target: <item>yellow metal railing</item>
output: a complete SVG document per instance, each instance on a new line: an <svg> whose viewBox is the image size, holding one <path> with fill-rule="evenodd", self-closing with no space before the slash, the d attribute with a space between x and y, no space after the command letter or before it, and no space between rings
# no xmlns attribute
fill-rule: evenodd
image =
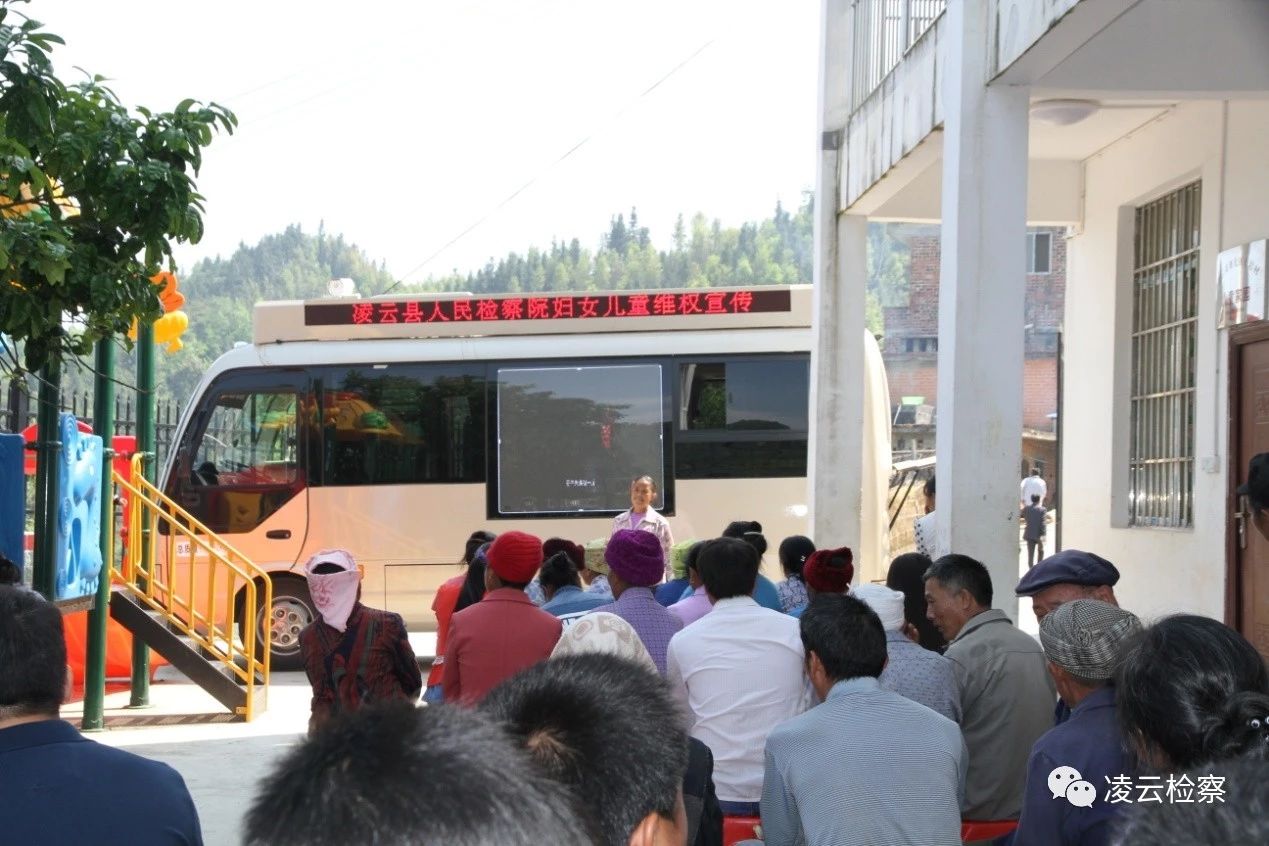
<svg viewBox="0 0 1269 846"><path fill-rule="evenodd" d="M192 639L202 649L229 668L246 688L246 705L238 710L248 722L254 716L256 685L268 686L270 670L270 643L262 640L261 612L272 608L272 586L269 575L145 479L142 470L143 455L133 456L128 479L113 472L113 480L128 500L127 533L122 566L114 571L114 581L147 607L161 613L170 627ZM241 638L235 629L243 621Z"/></svg>

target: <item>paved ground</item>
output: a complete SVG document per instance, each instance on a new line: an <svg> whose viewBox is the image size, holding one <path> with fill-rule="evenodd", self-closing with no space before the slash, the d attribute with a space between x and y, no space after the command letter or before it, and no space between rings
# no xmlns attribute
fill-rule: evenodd
<svg viewBox="0 0 1269 846"><path fill-rule="evenodd" d="M109 693L106 700L107 730L88 734L92 739L170 764L182 774L198 808L206 846L229 846L240 843L240 826L258 783L277 759L306 732L310 690L303 673L274 673L267 711L248 724L227 722L228 712L207 694L167 667L158 671L180 681L157 681L151 685L151 708L127 710L129 691ZM81 702L63 708L63 717L78 726L82 715Z"/></svg>

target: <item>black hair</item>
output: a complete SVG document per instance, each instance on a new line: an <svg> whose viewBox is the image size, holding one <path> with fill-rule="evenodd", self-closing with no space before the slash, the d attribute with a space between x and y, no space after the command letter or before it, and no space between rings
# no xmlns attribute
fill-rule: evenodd
<svg viewBox="0 0 1269 846"><path fill-rule="evenodd" d="M1166 844L1200 844L1204 846L1221 846L1269 842L1269 780L1265 779L1265 762L1262 756L1246 755L1220 762L1219 771L1193 770L1184 774L1192 788L1189 801L1169 801L1165 803L1137 803L1126 808L1117 842L1123 846L1162 846ZM1212 776L1221 777L1219 798L1215 801L1192 801L1203 778Z"/></svg>
<svg viewBox="0 0 1269 846"><path fill-rule="evenodd" d="M5 585L0 587L0 719L30 716L56 716L64 699L67 662L62 615L58 608L38 594L23 587Z"/></svg>
<svg viewBox="0 0 1269 846"><path fill-rule="evenodd" d="M652 487L654 493L658 491L658 487L654 478L648 474L641 474L631 479L631 487L633 487L641 481L646 480L649 482Z"/></svg>
<svg viewBox="0 0 1269 846"><path fill-rule="evenodd" d="M340 716L286 755L261 785L244 824L247 846L343 846L350 843L373 843L384 846L430 843L476 846L482 844L590 843L570 796L559 785L540 775L527 755L508 742L500 728L476 712L442 704L419 710L403 703L383 703Z"/></svg>
<svg viewBox="0 0 1269 846"><path fill-rule="evenodd" d="M778 549L778 555L782 569L787 577L801 579L803 566L808 558L816 549L814 543L807 537L800 535L785 537Z"/></svg>
<svg viewBox="0 0 1269 846"><path fill-rule="evenodd" d="M484 530L477 530L472 533L465 542L464 553L459 563L463 565L469 565L476 552L482 545L493 542L497 537L494 533Z"/></svg>
<svg viewBox="0 0 1269 846"><path fill-rule="evenodd" d="M313 568L311 572L316 575L331 575L346 572L345 568L334 562L330 561L323 561Z"/></svg>
<svg viewBox="0 0 1269 846"><path fill-rule="evenodd" d="M924 495L928 497L936 495L936 477L932 474L925 482L923 488Z"/></svg>
<svg viewBox="0 0 1269 846"><path fill-rule="evenodd" d="M486 554L490 544L482 544L474 554L468 566L455 608L455 613L478 602L483 598L485 591L485 584L484 577L487 564Z"/></svg>
<svg viewBox="0 0 1269 846"><path fill-rule="evenodd" d="M0 555L0 585L20 585L22 582L22 573L20 568L12 561L4 555Z"/></svg>
<svg viewBox="0 0 1269 846"><path fill-rule="evenodd" d="M885 666L887 657L886 636L881 622L875 611L865 603L847 594L818 594L811 598L800 620L800 631L804 649L817 655L829 677L833 682L863 677L878 678Z"/></svg>
<svg viewBox="0 0 1269 846"><path fill-rule="evenodd" d="M709 595L715 600L752 595L755 587L760 561L755 549L744 541L729 536L703 542L697 561L699 573Z"/></svg>
<svg viewBox="0 0 1269 846"><path fill-rule="evenodd" d="M664 679L645 666L611 654L591 653L561 657L537 664L494 687L479 708L499 721L553 779L586 796L585 810L592 815L599 838L595 841L606 846L625 846L638 823L652 812L673 820L688 759L688 736L685 722Z"/></svg>
<svg viewBox="0 0 1269 846"><path fill-rule="evenodd" d="M949 593L956 594L965 589L979 605L990 609L993 596L993 588L989 572L982 563L968 556L959 554L950 554L938 558L924 573L924 580L935 579Z"/></svg>
<svg viewBox="0 0 1269 846"><path fill-rule="evenodd" d="M1243 636L1214 619L1184 614L1167 617L1152 625L1126 646L1116 678L1117 711L1126 738L1137 743L1140 751L1155 750L1163 753L1170 767L1185 769L1253 751L1263 755L1269 748L1269 676L1264 659Z"/></svg>
<svg viewBox="0 0 1269 846"><path fill-rule="evenodd" d="M1038 505L1040 502L1040 495L1034 494L1030 497L1032 505Z"/></svg>
<svg viewBox="0 0 1269 846"><path fill-rule="evenodd" d="M886 586L904 594L904 614L906 622L917 628L920 646L940 653L947 645L946 640L926 615L927 607L924 592L924 575L933 562L927 555L913 552L898 556L891 562L886 579Z"/></svg>
<svg viewBox="0 0 1269 846"><path fill-rule="evenodd" d="M760 558L768 549L767 539L762 534L763 529L761 523L754 521L732 521L720 535L724 538L736 538L744 541L757 551Z"/></svg>
<svg viewBox="0 0 1269 846"><path fill-rule="evenodd" d="M699 541L690 545L684 554L684 563L687 570L699 572L699 555L705 541Z"/></svg>
<svg viewBox="0 0 1269 846"><path fill-rule="evenodd" d="M566 586L573 586L580 587L580 579L575 565L571 558L564 552L558 552L551 556L543 563L538 577L541 586L545 589L557 590Z"/></svg>

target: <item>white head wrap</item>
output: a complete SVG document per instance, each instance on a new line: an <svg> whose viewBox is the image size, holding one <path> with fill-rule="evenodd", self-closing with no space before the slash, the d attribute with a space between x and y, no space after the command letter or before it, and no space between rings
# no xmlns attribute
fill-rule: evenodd
<svg viewBox="0 0 1269 846"><path fill-rule="evenodd" d="M606 612L595 612L584 616L565 629L559 641L551 654L552 658L561 656L588 653L609 653L640 663L655 672L657 667L637 633L627 621L617 615Z"/></svg>
<svg viewBox="0 0 1269 846"><path fill-rule="evenodd" d="M856 586L850 594L867 604L879 615L884 631L894 631L901 630L905 621L904 612L904 594L882 585L868 583Z"/></svg>
<svg viewBox="0 0 1269 846"><path fill-rule="evenodd" d="M323 550L313 555L305 566L310 594L317 609L326 623L340 632L345 631L348 619L357 601L357 591L361 576L350 553L344 550ZM341 573L317 574L312 571L322 564L333 564L341 568Z"/></svg>

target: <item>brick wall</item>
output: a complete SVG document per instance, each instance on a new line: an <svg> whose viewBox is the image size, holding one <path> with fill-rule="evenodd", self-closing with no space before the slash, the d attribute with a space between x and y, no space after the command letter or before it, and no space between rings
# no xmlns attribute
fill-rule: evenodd
<svg viewBox="0 0 1269 846"><path fill-rule="evenodd" d="M910 253L908 306L883 308L885 328L882 347L892 401L897 403L902 396L923 396L928 404L937 405L937 354L932 350L909 350L909 339L936 338L938 333L938 305L940 242L938 234L922 232L907 237ZM1029 323L1031 327L1026 333L1023 397L1023 426L1049 432L1054 424L1047 416L1057 410L1057 385L1056 374L1057 332L1062 324L1065 292L1066 242L1062 228L1040 228L1028 231L1050 233L1050 273L1026 275L1025 320L1019 331Z"/></svg>

